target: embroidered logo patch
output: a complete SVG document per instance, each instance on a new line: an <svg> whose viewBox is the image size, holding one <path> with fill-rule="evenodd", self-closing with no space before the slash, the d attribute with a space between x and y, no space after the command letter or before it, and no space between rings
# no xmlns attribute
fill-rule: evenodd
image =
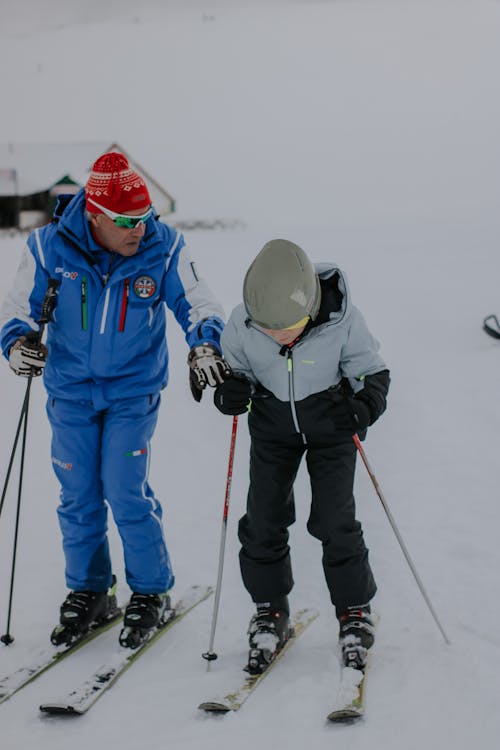
<svg viewBox="0 0 500 750"><path fill-rule="evenodd" d="M134 284L134 291L137 296L143 299L149 298L155 293L156 289L156 284L153 278L149 276L140 276L135 279Z"/></svg>

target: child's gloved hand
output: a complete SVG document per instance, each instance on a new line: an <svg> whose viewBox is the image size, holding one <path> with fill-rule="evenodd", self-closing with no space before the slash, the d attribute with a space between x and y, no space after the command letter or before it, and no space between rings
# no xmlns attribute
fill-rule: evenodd
<svg viewBox="0 0 500 750"><path fill-rule="evenodd" d="M250 406L253 387L251 381L243 375L233 372L232 376L217 387L214 394L214 404L223 414L230 415L237 415L242 414L249 410Z"/></svg>
<svg viewBox="0 0 500 750"><path fill-rule="evenodd" d="M351 398L343 394L334 394L333 401L333 420L337 430L345 430L352 434L365 431L371 423L371 416L369 408L362 399L355 397Z"/></svg>

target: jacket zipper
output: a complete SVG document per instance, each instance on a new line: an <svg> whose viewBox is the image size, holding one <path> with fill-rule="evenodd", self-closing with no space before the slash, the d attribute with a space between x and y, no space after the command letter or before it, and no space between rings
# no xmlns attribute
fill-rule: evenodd
<svg viewBox="0 0 500 750"><path fill-rule="evenodd" d="M123 332L125 327L125 323L128 305L129 293L129 288L130 282L129 278L125 278L124 282L121 306L119 325L118 332Z"/></svg>
<svg viewBox="0 0 500 750"><path fill-rule="evenodd" d="M88 311L87 288L87 277L83 276L81 284L81 320L82 328L85 332L88 328Z"/></svg>
<svg viewBox="0 0 500 750"><path fill-rule="evenodd" d="M292 349L288 347L286 355L287 359L288 380L289 386L290 406L293 420L296 431L301 435L303 443L307 443L305 435L302 432L299 424L295 406L294 384L293 375L293 358Z"/></svg>

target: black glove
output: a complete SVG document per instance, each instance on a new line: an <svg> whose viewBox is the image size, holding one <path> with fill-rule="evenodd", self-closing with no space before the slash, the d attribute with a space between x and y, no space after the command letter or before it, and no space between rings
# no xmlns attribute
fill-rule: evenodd
<svg viewBox="0 0 500 750"><path fill-rule="evenodd" d="M336 429L349 432L351 434L363 432L372 422L369 408L362 399L355 397L352 398L340 393L333 396L333 419Z"/></svg>
<svg viewBox="0 0 500 750"><path fill-rule="evenodd" d="M353 410L354 432L359 433L365 431L372 422L370 409L362 399L355 397L349 401Z"/></svg>
<svg viewBox="0 0 500 750"><path fill-rule="evenodd" d="M15 374L23 377L38 376L42 375L46 363L46 359L48 351L45 345L40 342L38 334L34 332L29 332L25 335L20 337L12 346L9 353L9 364Z"/></svg>
<svg viewBox="0 0 500 750"><path fill-rule="evenodd" d="M201 401L203 391L207 385L214 387L221 383L231 375L231 369L228 364L217 350L212 345L206 344L193 347L190 351L188 358L188 362L190 369L190 387L193 397L197 402Z"/></svg>
<svg viewBox="0 0 500 750"><path fill-rule="evenodd" d="M232 376L217 387L214 394L214 403L218 410L227 415L239 415L245 413L248 409L252 394L253 387L251 381L243 375L233 372Z"/></svg>

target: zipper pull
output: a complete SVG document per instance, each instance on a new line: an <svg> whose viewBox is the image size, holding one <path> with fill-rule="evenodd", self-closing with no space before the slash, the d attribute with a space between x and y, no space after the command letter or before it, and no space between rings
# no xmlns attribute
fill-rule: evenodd
<svg viewBox="0 0 500 750"><path fill-rule="evenodd" d="M129 293L129 288L130 282L129 278L124 278L124 285L122 297L119 326L118 331L123 332L125 327L125 323L128 305Z"/></svg>
<svg viewBox="0 0 500 750"><path fill-rule="evenodd" d="M87 291L87 278L86 276L82 278L81 287L81 322L83 331L88 329L88 314Z"/></svg>
<svg viewBox="0 0 500 750"><path fill-rule="evenodd" d="M102 275L103 283L104 286L106 286L109 280L111 273L112 266L114 261L114 255L113 251L109 251L109 260L108 265L107 272Z"/></svg>

